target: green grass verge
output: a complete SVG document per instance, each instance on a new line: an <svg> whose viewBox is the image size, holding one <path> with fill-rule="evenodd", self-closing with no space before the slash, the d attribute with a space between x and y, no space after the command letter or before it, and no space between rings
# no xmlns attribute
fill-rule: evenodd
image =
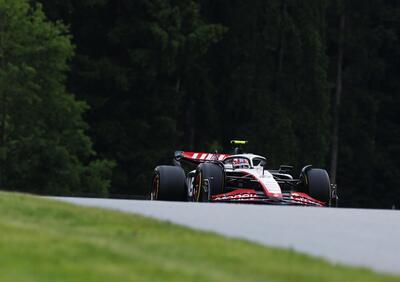
<svg viewBox="0 0 400 282"><path fill-rule="evenodd" d="M140 216L99 209L82 207L22 194L0 192L0 281L117 281L280 281L400 281L399 277L375 273L366 269L334 265L317 258L278 248L269 248L242 240L230 239L210 233L196 231L165 222L154 220Z"/></svg>

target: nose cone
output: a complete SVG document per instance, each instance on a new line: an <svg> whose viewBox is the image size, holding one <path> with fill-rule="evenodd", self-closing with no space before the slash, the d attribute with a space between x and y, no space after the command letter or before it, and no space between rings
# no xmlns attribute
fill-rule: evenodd
<svg viewBox="0 0 400 282"><path fill-rule="evenodd" d="M281 189L279 185L273 177L272 174L267 171L264 171L264 174L261 178L260 176L260 180L263 184L267 196L273 199L281 200L282 198L282 193Z"/></svg>
<svg viewBox="0 0 400 282"><path fill-rule="evenodd" d="M282 200L282 193L270 193L269 196L271 199L278 200Z"/></svg>

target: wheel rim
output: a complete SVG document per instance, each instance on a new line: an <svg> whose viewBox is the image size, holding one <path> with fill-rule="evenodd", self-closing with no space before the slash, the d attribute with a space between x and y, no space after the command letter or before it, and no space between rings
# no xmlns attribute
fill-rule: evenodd
<svg viewBox="0 0 400 282"><path fill-rule="evenodd" d="M152 186L151 194L150 197L151 195L151 200L156 200L158 199L159 187L159 177L160 176L156 175L153 177Z"/></svg>
<svg viewBox="0 0 400 282"><path fill-rule="evenodd" d="M194 190L194 196L196 197L194 197L196 202L199 202L201 190L202 178L201 171L196 177L195 181Z"/></svg>

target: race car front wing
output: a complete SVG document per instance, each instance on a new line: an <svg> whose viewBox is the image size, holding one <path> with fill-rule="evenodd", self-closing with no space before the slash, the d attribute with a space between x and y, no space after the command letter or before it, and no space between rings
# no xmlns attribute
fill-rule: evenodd
<svg viewBox="0 0 400 282"><path fill-rule="evenodd" d="M326 203L317 200L304 193L298 192L286 192L282 193L282 197L274 198L269 198L265 196L263 192L257 192L251 189L239 189L223 194L214 195L210 197L211 202L240 203L265 204L280 205L315 206L322 207L327 206L331 206L331 202Z"/></svg>

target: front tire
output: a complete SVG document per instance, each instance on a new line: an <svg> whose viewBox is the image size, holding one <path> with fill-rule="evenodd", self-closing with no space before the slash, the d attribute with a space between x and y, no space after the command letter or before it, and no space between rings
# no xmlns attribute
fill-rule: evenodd
<svg viewBox="0 0 400 282"><path fill-rule="evenodd" d="M313 198L320 201L324 202L328 204L330 200L331 196L331 186L329 176L326 170L314 168L311 168L306 171L305 183L308 190L308 194Z"/></svg>
<svg viewBox="0 0 400 282"><path fill-rule="evenodd" d="M184 171L181 167L173 166L157 166L154 171L151 192L150 196L151 200L179 201L185 201L187 197L186 187L185 182L186 177Z"/></svg>
<svg viewBox="0 0 400 282"><path fill-rule="evenodd" d="M216 164L212 163L203 163L198 166L194 180L193 186L194 188L194 201L201 202L209 202L212 195L222 194L224 190L224 172L222 168Z"/></svg>

